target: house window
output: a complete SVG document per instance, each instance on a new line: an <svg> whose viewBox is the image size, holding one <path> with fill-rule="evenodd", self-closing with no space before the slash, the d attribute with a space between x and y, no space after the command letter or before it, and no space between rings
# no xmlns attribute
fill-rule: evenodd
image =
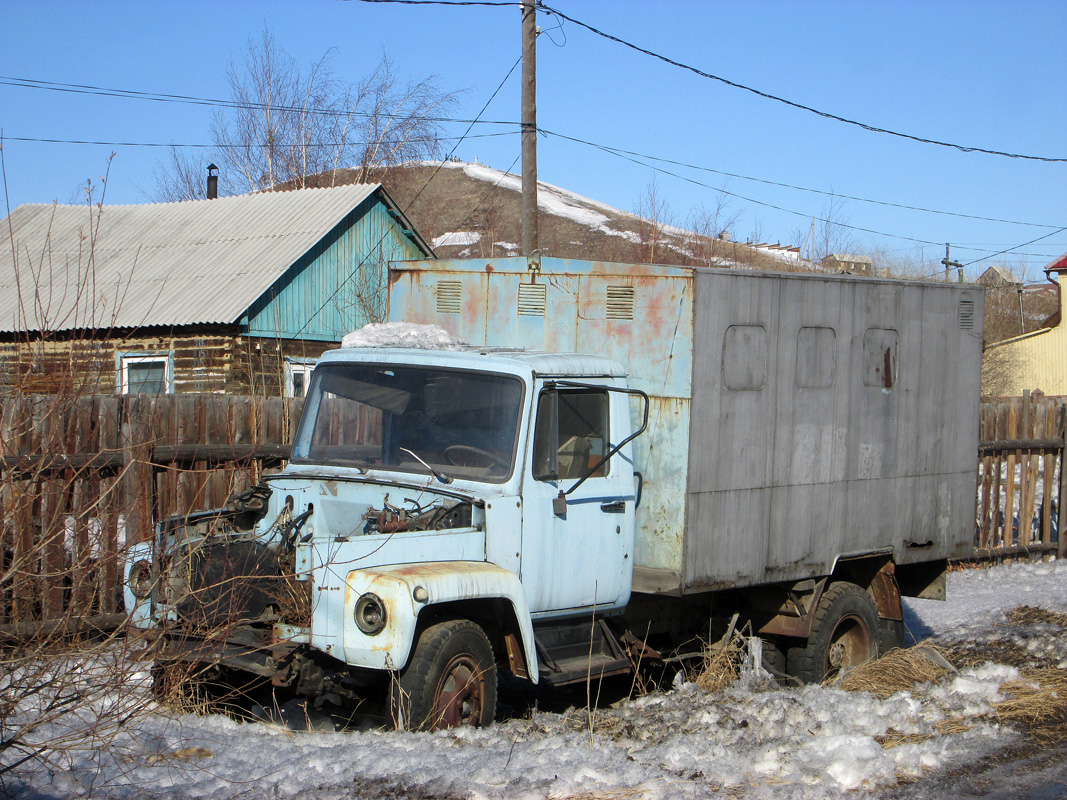
<svg viewBox="0 0 1067 800"><path fill-rule="evenodd" d="M145 354L124 354L119 356L118 389L120 394L166 394L173 393L173 379L171 358L169 354Z"/></svg>
<svg viewBox="0 0 1067 800"><path fill-rule="evenodd" d="M285 369L285 397L303 397L307 395L308 388L312 371L317 359L302 359L286 358Z"/></svg>

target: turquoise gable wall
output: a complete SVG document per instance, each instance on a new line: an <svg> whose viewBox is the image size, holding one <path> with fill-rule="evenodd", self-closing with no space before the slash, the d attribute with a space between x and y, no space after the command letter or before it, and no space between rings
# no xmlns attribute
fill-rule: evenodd
<svg viewBox="0 0 1067 800"><path fill-rule="evenodd" d="M378 196L372 196L354 210L314 247L293 265L281 279L249 310L246 323L248 335L274 338L340 341L345 334L370 322L386 321L388 265L390 261L422 259L428 257L402 230Z"/></svg>

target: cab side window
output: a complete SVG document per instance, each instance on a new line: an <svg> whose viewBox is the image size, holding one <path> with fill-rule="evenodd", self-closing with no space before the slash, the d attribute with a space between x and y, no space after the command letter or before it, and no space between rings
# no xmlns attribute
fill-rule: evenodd
<svg viewBox="0 0 1067 800"><path fill-rule="evenodd" d="M588 474L591 467L597 464L609 448L608 439L609 424L607 391L583 390L556 390L543 392L539 397L534 447L534 475L539 480L578 479ZM593 478L607 475L608 465L606 461L592 473Z"/></svg>

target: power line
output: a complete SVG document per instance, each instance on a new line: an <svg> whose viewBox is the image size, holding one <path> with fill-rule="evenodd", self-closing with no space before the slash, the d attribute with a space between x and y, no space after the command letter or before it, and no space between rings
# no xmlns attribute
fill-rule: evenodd
<svg viewBox="0 0 1067 800"><path fill-rule="evenodd" d="M396 5L494 5L500 7L508 6L514 8L515 4L514 0L507 2L503 0L359 0L359 2L366 3L392 3Z"/></svg>
<svg viewBox="0 0 1067 800"><path fill-rule="evenodd" d="M545 129L539 129L539 133L595 148L616 156L629 156L772 186L837 198L894 208L974 220L1033 227L1052 228L1056 225L986 217L879 200L806 187L749 176L597 143ZM245 148L246 145L227 144L108 141L5 136L3 140L30 143L83 145L118 147L216 149ZM469 139L509 137L518 135L518 131L476 134L466 133L461 136L442 136L438 138L444 141L461 141ZM702 188L709 188L751 202L761 202L697 182ZM980 247L970 247L966 245L982 243L953 243L954 246L981 251ZM278 143L266 144L255 144L251 147L267 148ZM332 147L338 144L316 142L313 144ZM679 177L667 171L662 171L666 174ZM393 2L396 0L381 0L381 2Z"/></svg>
<svg viewBox="0 0 1067 800"><path fill-rule="evenodd" d="M844 199L896 208L997 223L1049 228L1053 225L987 217L927 208L842 194L753 177L601 144L541 129L542 133L594 147L616 155L627 155L753 182ZM30 88L165 102L183 103L228 108L267 108L265 104L248 103L176 94L169 94L78 84L59 83L34 79L0 76L0 84ZM6 136L9 141L110 146L215 148L240 147L237 145L175 144L128 142L114 142ZM415 5L435 4L450 5L515 5L511 3L444 2L439 0L356 0L360 2L397 3ZM506 120L471 120L443 117L428 117L426 121L475 124L518 125L517 122ZM346 113L331 109L273 106L271 110L334 115ZM465 134L465 138L485 138L502 135L514 135L514 131L498 134ZM353 112L353 116L372 116L365 112ZM455 137L440 137L448 141ZM583 27L590 26L574 21ZM575 21L561 14L562 18ZM593 29L602 35L613 38Z"/></svg>
<svg viewBox="0 0 1067 800"><path fill-rule="evenodd" d="M508 6L513 8L515 4L514 0L507 2L503 0L359 0L359 2L368 3L392 3L396 5L494 5L500 7Z"/></svg>
<svg viewBox="0 0 1067 800"><path fill-rule="evenodd" d="M743 90L764 98L835 121L855 126L871 132L889 135L921 143L955 149L962 152L974 152L1019 159L1058 163L1067 163L1067 157L1047 157L1014 153L972 146L968 146L921 137L872 125L824 111L715 75L673 59L612 35L567 15L556 9L538 2L537 7L549 14L554 14L561 18L604 38L646 55L710 80L717 81L731 87Z"/></svg>
<svg viewBox="0 0 1067 800"><path fill-rule="evenodd" d="M918 244L938 246L944 243L875 230L813 215L780 206L706 184L693 178L641 161L621 151L583 140L562 136L553 132L541 129L542 133L567 139L596 148L622 159L662 174L668 175L698 186L750 203L808 219L813 218L818 221L829 223L838 227L879 236L913 242ZM1067 229L1060 229L1045 236L1039 237L1032 241L1040 241ZM1013 250L1026 246L1029 242L1009 249ZM978 248L965 247L961 249L982 251ZM989 256L990 258L1001 253L996 253Z"/></svg>
<svg viewBox="0 0 1067 800"><path fill-rule="evenodd" d="M253 102L225 100L184 95L151 92L78 84L72 84L6 76L0 76L0 84L14 87L110 97L235 109L253 109L328 116L349 116L369 118L376 115L367 112L280 105L276 106ZM514 121L473 120L443 117L425 117L427 122L456 123L474 123L496 125L516 125Z"/></svg>
<svg viewBox="0 0 1067 800"><path fill-rule="evenodd" d="M670 159L636 152L608 145L604 145L542 129L542 133L597 148L612 154L633 156L659 162L772 186L872 204L895 208L983 221L1034 227L1051 228L1058 227L1053 225L994 218L908 205L894 202L877 200L800 186L733 173Z"/></svg>
<svg viewBox="0 0 1067 800"><path fill-rule="evenodd" d="M1058 230L1013 247L994 253L967 263L962 266L967 267L980 262L1002 255L1012 252L1026 246L1048 238L1062 232L1067 231L1067 227L1063 227Z"/></svg>
<svg viewBox="0 0 1067 800"><path fill-rule="evenodd" d="M3 140L31 143L84 145L122 147L165 148L230 149L264 148L285 146L285 143L274 142L259 144L230 144L137 142L76 140L28 137L5 136ZM435 138L447 141L480 138L488 138L518 135L519 131L505 131L496 133L474 134L463 136L440 136ZM339 147L345 144L362 145L371 144L366 142L339 143L311 142L314 146ZM399 144L399 140L382 140L381 144Z"/></svg>

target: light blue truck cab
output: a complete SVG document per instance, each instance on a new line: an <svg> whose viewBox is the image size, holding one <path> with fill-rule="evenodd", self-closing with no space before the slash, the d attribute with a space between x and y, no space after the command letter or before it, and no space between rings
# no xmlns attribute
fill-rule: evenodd
<svg viewBox="0 0 1067 800"><path fill-rule="evenodd" d="M228 511L168 522L153 545L131 559L128 602L139 625L163 627L162 659L221 664L259 674L317 697L352 699L374 687L391 697L390 712L398 723L418 727L490 722L495 711L495 663L536 683L544 670L560 681L588 676L586 658L578 670L569 670L566 652L539 647L533 626L547 626L565 639L568 626L588 634L591 620L624 610L631 594L636 492L631 449L631 405L645 399L627 388L622 365L602 357L468 348L448 351L385 347L331 351L315 368L289 465ZM597 638L597 670L620 671L630 666L614 640Z"/></svg>

